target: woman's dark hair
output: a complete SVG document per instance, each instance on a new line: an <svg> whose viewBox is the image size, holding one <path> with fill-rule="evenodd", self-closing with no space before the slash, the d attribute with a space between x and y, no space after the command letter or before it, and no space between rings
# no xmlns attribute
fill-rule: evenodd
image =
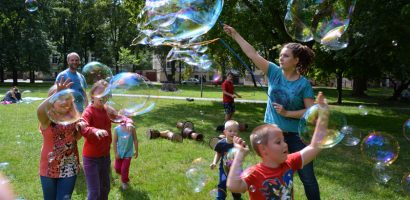
<svg viewBox="0 0 410 200"><path fill-rule="evenodd" d="M291 50L294 57L300 58L299 59L299 61L296 67L299 73L304 74L308 71L309 67L313 62L315 55L315 54L312 49L305 45L303 45L299 43L286 43L283 48L287 48Z"/></svg>

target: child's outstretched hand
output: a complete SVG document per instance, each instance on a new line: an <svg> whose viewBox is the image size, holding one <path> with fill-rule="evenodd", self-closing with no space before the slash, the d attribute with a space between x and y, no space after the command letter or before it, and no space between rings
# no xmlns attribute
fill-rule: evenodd
<svg viewBox="0 0 410 200"><path fill-rule="evenodd" d="M234 147L239 149L241 153L242 152L246 154L245 155L249 152L249 148L246 144L246 142L241 138L236 136L235 135L233 139Z"/></svg>
<svg viewBox="0 0 410 200"><path fill-rule="evenodd" d="M64 77L63 75L59 81L56 81L57 91L58 92L65 89L69 88L75 83L73 82L72 82L70 78L67 78L64 82Z"/></svg>
<svg viewBox="0 0 410 200"><path fill-rule="evenodd" d="M134 154L135 159L137 159L139 154L138 155L138 151L135 151Z"/></svg>
<svg viewBox="0 0 410 200"><path fill-rule="evenodd" d="M100 139L104 137L108 136L108 132L106 130L100 129L101 130L97 130L95 133L95 135L96 135L98 139Z"/></svg>
<svg viewBox="0 0 410 200"><path fill-rule="evenodd" d="M210 165L210 169L213 170L215 168L216 164L215 163L211 163Z"/></svg>
<svg viewBox="0 0 410 200"><path fill-rule="evenodd" d="M329 115L329 109L327 101L323 93L324 92L319 92L317 97L316 102L318 103L319 107L319 117L321 117L323 119L327 119Z"/></svg>

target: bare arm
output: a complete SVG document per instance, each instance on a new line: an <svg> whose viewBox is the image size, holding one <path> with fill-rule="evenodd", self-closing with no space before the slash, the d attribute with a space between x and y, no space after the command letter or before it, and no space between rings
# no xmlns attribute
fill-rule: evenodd
<svg viewBox="0 0 410 200"><path fill-rule="evenodd" d="M135 153L134 151L134 157L137 158L139 154L138 145L138 140L137 135L135 129L134 127L132 134L133 134L134 144Z"/></svg>
<svg viewBox="0 0 410 200"><path fill-rule="evenodd" d="M117 150L117 146L118 136L116 132L114 132L113 137L112 143L113 147L114 155L116 159L120 159L119 158Z"/></svg>
<svg viewBox="0 0 410 200"><path fill-rule="evenodd" d="M313 137L312 138L310 145L301 150L300 152L302 156L303 160L303 165L305 165L309 163L320 153L321 149L319 146L323 138L326 136L327 132L328 123L329 115L329 111L327 103L322 92L319 92L317 99L317 100L319 104L319 116L316 125Z"/></svg>
<svg viewBox="0 0 410 200"><path fill-rule="evenodd" d="M234 158L234 160L230 169L227 181L227 186L232 192L237 193L242 193L246 192L248 187L246 183L243 179L241 179L240 175L242 171L242 164L243 160L249 151L249 149L241 138L235 136L234 139L235 148L238 148L239 150L236 154Z"/></svg>
<svg viewBox="0 0 410 200"><path fill-rule="evenodd" d="M211 169L214 169L217 164L222 156L221 155L220 153L216 152L215 153L213 161L210 166Z"/></svg>
<svg viewBox="0 0 410 200"><path fill-rule="evenodd" d="M268 70L269 63L266 59L259 55L259 54L252 45L249 44L235 29L225 24L223 28L226 33L230 36L238 43L242 50L247 56L247 57L251 59L256 66L258 68L264 72L266 74Z"/></svg>
<svg viewBox="0 0 410 200"><path fill-rule="evenodd" d="M222 89L223 94L227 95L233 98L235 98L235 95L230 93L223 89L223 91Z"/></svg>
<svg viewBox="0 0 410 200"><path fill-rule="evenodd" d="M305 98L304 101L305 109L298 110L294 111L291 111L285 110L283 106L279 104L275 103L272 103L277 113L285 117L290 118L300 119L304 114L308 108L309 108L314 104L314 100L311 98Z"/></svg>

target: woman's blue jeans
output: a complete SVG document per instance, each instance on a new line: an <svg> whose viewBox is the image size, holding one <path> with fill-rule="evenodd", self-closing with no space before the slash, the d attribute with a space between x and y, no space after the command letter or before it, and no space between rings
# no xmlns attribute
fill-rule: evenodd
<svg viewBox="0 0 410 200"><path fill-rule="evenodd" d="M318 183L315 176L313 166L313 161L308 164L304 166L301 170L298 170L299 177L302 182L304 186L306 196L308 200L320 200L320 193ZM288 149L290 153L293 153L299 151L305 147L307 146L302 142L302 141L299 136L298 133L294 133L290 132L287 134L285 134L285 141L288 145Z"/></svg>
<svg viewBox="0 0 410 200"><path fill-rule="evenodd" d="M65 178L52 178L41 176L40 177L43 192L44 200L67 200L71 199L71 196L73 192L77 176L76 175L71 177Z"/></svg>

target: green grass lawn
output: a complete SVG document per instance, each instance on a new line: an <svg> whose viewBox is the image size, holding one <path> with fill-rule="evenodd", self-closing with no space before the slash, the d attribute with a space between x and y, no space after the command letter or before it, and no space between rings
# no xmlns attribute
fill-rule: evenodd
<svg viewBox="0 0 410 200"><path fill-rule="evenodd" d="M216 188L218 180L217 169L213 171L207 167L212 161L214 153L207 144L209 138L220 134L215 131L216 126L223 122L223 109L219 102L199 101L188 102L184 100L159 99L157 103L155 109L148 113L133 118L136 123L139 142L139 158L132 161L130 170L131 188L124 192L120 190L120 178L115 173L109 199L198 199L214 199L211 191ZM366 131L371 130L378 130L392 134L399 141L401 149L398 160L390 166L394 173L392 180L386 185L377 184L372 177L372 164L368 163L362 158L359 146L347 147L340 144L330 149L324 149L315 162L315 171L319 182L322 199L410 199L401 191L400 180L404 173L410 173L410 142L405 140L402 134L402 124L410 117L410 104L396 103L384 100L391 90L373 89L368 90L369 98L358 99L349 96L350 91L344 91L344 101L346 105L341 106L333 105L337 98L335 89L327 88L315 88L324 92L332 105L332 109L338 110L346 115L348 123ZM38 130L38 124L35 110L40 101L29 104L0 105L0 163L8 161L9 165L1 170L10 178L16 194L25 199L42 199L42 192L38 172L39 161L42 142L42 137ZM176 127L177 121L193 121L196 131L205 135L205 142L199 142L186 139L181 143L174 143L168 140L162 139L149 140L145 135L146 129L170 130L176 133L180 132ZM265 104L252 104L238 103L235 119L250 124L248 131L239 134L244 138L249 141L249 134L254 127L263 123ZM202 174L208 178L204 188L197 194L192 187L184 173L192 166L192 161L198 158L205 160L206 165L202 167ZM159 87L152 91L158 95L193 97L200 97L200 86L178 86L181 90L177 92L160 92ZM266 95L261 88L256 89L251 87L236 87L237 91L245 99L266 100ZM45 84L27 85L22 84L19 89L32 91L22 96L45 97L49 86ZM83 173L78 178L72 199L85 199L87 190ZM221 92L219 87L206 86L202 97L211 98L221 98ZM303 186L298 177L295 177L295 199L305 199ZM257 163L258 158L252 151L245 161L246 166ZM369 115L361 116L357 108L361 103L369 108ZM9 86L0 86L0 94L4 94L8 90ZM83 139L78 146L82 152ZM248 199L247 193L243 199Z"/></svg>

